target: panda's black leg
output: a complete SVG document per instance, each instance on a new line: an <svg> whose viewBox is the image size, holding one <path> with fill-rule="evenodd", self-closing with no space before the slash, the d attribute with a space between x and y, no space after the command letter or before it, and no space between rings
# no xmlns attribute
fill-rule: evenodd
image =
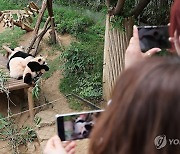
<svg viewBox="0 0 180 154"><path fill-rule="evenodd" d="M32 75L29 73L27 73L24 78L24 83L31 84L32 82Z"/></svg>

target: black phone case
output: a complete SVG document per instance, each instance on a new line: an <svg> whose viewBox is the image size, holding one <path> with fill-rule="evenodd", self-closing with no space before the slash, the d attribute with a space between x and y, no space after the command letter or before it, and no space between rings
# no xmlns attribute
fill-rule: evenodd
<svg viewBox="0 0 180 154"><path fill-rule="evenodd" d="M143 27L138 27L139 38L140 42L141 51L143 52L147 52L146 51L153 48L168 49L172 46L171 45L169 41L169 39L168 26L141 26Z"/></svg>

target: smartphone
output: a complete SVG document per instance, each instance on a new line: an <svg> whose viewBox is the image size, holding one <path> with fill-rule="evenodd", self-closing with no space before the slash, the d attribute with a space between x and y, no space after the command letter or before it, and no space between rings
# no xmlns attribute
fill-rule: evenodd
<svg viewBox="0 0 180 154"><path fill-rule="evenodd" d="M81 139L88 138L95 124L97 119L99 116L103 111L104 110L96 110L92 111L85 112L66 114L56 115L56 119L57 129L58 135L62 141L78 140Z"/></svg>
<svg viewBox="0 0 180 154"><path fill-rule="evenodd" d="M171 43L169 41L169 33L168 28L169 30L168 26L142 26L138 27L139 38L140 42L141 51L144 52L148 51L150 49L155 48L166 49L170 49L171 47Z"/></svg>

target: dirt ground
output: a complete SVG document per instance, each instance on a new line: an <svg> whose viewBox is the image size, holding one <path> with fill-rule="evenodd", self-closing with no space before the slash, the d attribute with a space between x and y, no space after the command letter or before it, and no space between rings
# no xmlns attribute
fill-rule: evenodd
<svg viewBox="0 0 180 154"><path fill-rule="evenodd" d="M36 109L36 113L43 111L45 113L50 111L51 112L59 114L64 113L66 113L75 112L71 109L70 109L66 99L63 94L59 92L59 84L60 80L63 76L60 70L59 70L55 72L54 72L52 76L46 80L42 81L41 86L42 91L41 92L40 99L35 102L36 106L41 105L45 103L53 102L52 105L48 105L44 107L37 110ZM23 111L29 108L26 101L25 103L24 99L25 99L23 96L23 101L22 100L23 91L16 91L11 94L12 96L13 102L15 102L16 106L12 105L10 106L13 114L19 113L23 108ZM81 141L77 141L77 147L76 152L80 154L83 154L87 153L88 145L88 140L83 140ZM0 113L1 113L6 116L7 114L7 103L6 96L2 94L0 94ZM24 34L20 40L19 45L24 46L26 47L29 43L32 38L33 33L29 31L29 33ZM40 49L42 50L41 53L43 55L49 55L46 53L52 49L46 44L46 42L49 36L47 32L41 44ZM30 122L29 114L27 112L15 117L19 120L16 121L21 125L26 123L29 124ZM65 35L63 36L59 36L59 38L64 46L68 46L73 39L70 35ZM42 149L39 144L35 143L36 145L36 150L29 152L22 152L25 153L41 153ZM1 141L0 142L2 143L0 147L0 153L8 153L6 152L8 151L3 148L1 148L5 143ZM54 54L47 57L47 59L53 59L60 53L54 53ZM3 28L2 23L0 23L0 33L4 31L4 26ZM49 126L48 127L49 130L54 129L55 125L54 124ZM44 118L46 119L46 114L44 114ZM54 100L59 100L54 102L53 103ZM50 115L54 117L56 115ZM53 132L54 135L57 132ZM24 102L22 103L18 103L20 102Z"/></svg>

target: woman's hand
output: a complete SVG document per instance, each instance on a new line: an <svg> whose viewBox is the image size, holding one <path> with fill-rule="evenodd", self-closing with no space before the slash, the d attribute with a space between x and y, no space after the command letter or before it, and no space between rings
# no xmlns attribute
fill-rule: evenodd
<svg viewBox="0 0 180 154"><path fill-rule="evenodd" d="M55 136L50 139L48 141L44 150L44 154L74 154L75 152L75 142L72 141L68 142L64 142L63 144L58 136Z"/></svg>
<svg viewBox="0 0 180 154"><path fill-rule="evenodd" d="M132 65L133 65L139 61L140 61L148 57L150 57L154 54L162 50L159 48L153 48L149 50L145 53L144 53L141 51L140 46L139 39L138 30L136 26L134 26L133 29L133 36L130 40L129 45L126 51L125 56L125 68L127 68Z"/></svg>

